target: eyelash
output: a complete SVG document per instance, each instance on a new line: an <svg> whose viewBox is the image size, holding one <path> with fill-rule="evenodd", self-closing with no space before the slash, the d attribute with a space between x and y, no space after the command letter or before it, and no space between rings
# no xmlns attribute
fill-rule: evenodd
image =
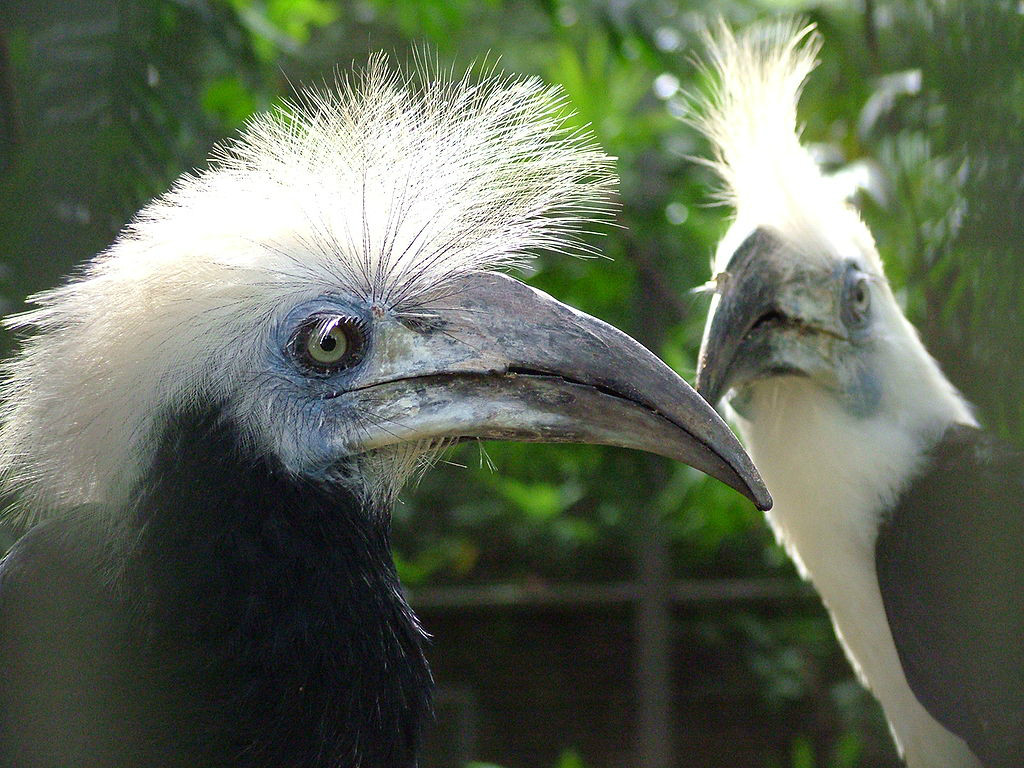
<svg viewBox="0 0 1024 768"><path fill-rule="evenodd" d="M358 365L364 357L367 343L367 323L360 318L345 315L317 314L306 319L292 336L288 346L291 357L308 372L324 376L328 376ZM345 355L335 363L326 365L311 358L308 352L308 342L316 335L323 337L340 327L345 336L348 346Z"/></svg>

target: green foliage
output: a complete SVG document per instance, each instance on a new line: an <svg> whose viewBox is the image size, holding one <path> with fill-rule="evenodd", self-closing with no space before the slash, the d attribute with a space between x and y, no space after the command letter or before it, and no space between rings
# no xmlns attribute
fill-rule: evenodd
<svg viewBox="0 0 1024 768"><path fill-rule="evenodd" d="M709 205L712 178L691 156L705 153L703 141L679 119L687 107L682 94L703 87L692 61L702 23L717 12L740 24L777 11L798 11L819 24L827 45L800 107L806 135L839 170L861 162L876 190L856 199L876 235L889 275L929 347L988 422L1016 440L1024 436L1024 339L1019 295L1024 273L1024 19L1016 0L848 4L839 0L624 0L488 0L159 0L65 4L56 0L11 0L0 9L0 298L13 310L28 293L54 284L75 264L105 248L134 211L182 172L201 164L210 145L238 128L248 116L292 94L292 83L323 82L382 48L403 62L416 45L436 50L442 67L500 58L500 68L539 75L564 87L579 126L589 125L618 163L621 185L618 221L593 235L607 258L585 260L541 253L530 282L628 331L691 380L706 307L704 298L688 291L708 279L708 260L726 225L726 211ZM421 483L395 510L396 563L409 586L509 580L616 581L634 576L639 515L650 508L664 521L675 577L795 576L754 510L734 492L689 469L654 458L588 446L463 445ZM686 626L712 648L739 655L757 686L765 715L809 710L835 724L836 737L801 736L776 752L774 765L851 767L884 763L888 741L880 717L847 671L824 614L808 609L796 615L719 614ZM566 751L559 768L580 768L580 756Z"/></svg>
<svg viewBox="0 0 1024 768"><path fill-rule="evenodd" d="M573 750L565 750L553 768L585 768L584 761L577 751Z"/></svg>
<svg viewBox="0 0 1024 768"><path fill-rule="evenodd" d="M308 42L314 30L334 22L339 17L339 7L329 0L230 0L230 5L236 14L239 22L249 32L249 42L255 55L265 62L272 64L283 54L301 56L304 44Z"/></svg>
<svg viewBox="0 0 1024 768"><path fill-rule="evenodd" d="M462 31L475 6L482 5L474 0L388 0L373 0L373 6L392 15L402 33L413 40L425 36L440 47L448 48L452 32ZM487 0L486 4L495 7L500 6L500 0Z"/></svg>
<svg viewBox="0 0 1024 768"><path fill-rule="evenodd" d="M227 128L238 127L258 109L257 100L245 85L241 78L234 74L227 74L208 82L202 92L201 103L204 111L209 115L217 118L220 124Z"/></svg>
<svg viewBox="0 0 1024 768"><path fill-rule="evenodd" d="M890 205L870 209L870 223L879 231L883 248L906 285L910 314L951 378L980 409L982 421L1019 442L1024 436L1024 374L1018 361L1024 358L1024 320L1018 293L1024 282L1024 218L1014 212L1024 210L1024 84L1024 18L1017 3L995 0L989 3L918 4L896 9L894 21L881 37L892 57L891 67L919 72L920 87L896 100L875 119L865 122L865 144L880 159L893 193ZM912 31L928 29L927 39ZM903 221L892 221L892 209Z"/></svg>
<svg viewBox="0 0 1024 768"><path fill-rule="evenodd" d="M773 759L768 760L768 768L856 768L862 764L863 744L861 738L854 732L844 732L837 740L831 749L821 756L812 739L800 734L792 740L788 761Z"/></svg>

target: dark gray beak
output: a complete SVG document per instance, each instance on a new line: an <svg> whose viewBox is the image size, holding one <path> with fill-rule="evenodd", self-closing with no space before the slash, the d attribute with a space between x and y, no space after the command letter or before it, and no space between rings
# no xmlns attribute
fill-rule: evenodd
<svg viewBox="0 0 1024 768"><path fill-rule="evenodd" d="M781 318L775 308L775 293L773 280L758 270L729 270L723 280L724 284L713 298L698 358L696 389L709 403L717 405L730 388L764 373L769 366L772 355L769 331Z"/></svg>
<svg viewBox="0 0 1024 768"><path fill-rule="evenodd" d="M810 377L827 386L834 386L836 374L833 358L836 345L847 342L846 333L836 316L835 273L829 269L797 266L786 254L783 242L769 230L758 229L737 249L723 275L718 276L716 292L712 300L698 361L696 389L709 402L716 405L729 390L754 380L784 375Z"/></svg>
<svg viewBox="0 0 1024 768"><path fill-rule="evenodd" d="M687 463L725 482L751 499L761 509L769 509L772 501L753 464L732 432L707 402L652 353L624 333L511 278L496 274L478 274L468 277L419 310L420 318L411 324L399 315L379 349L373 376L344 396L361 409L371 411L385 428L364 430L351 450L366 450L407 440L477 438L545 442L586 442L645 450Z"/></svg>

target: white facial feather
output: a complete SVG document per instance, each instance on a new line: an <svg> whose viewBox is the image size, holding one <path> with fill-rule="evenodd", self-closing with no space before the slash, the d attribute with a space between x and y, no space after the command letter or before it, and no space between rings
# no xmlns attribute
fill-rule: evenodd
<svg viewBox="0 0 1024 768"><path fill-rule="evenodd" d="M564 95L536 79L494 75L456 79L421 66L411 78L398 73L381 55L361 74L339 80L334 90L307 90L294 105L253 119L239 137L214 151L209 169L179 178L170 191L143 208L112 246L66 285L31 298L39 308L7 320L9 328L34 331L5 367L0 414L0 475L5 490L17 492L29 514L44 514L83 502L117 502L138 478L153 449L153 426L173 408L232 395L260 374L252 361L264 360L269 329L297 303L328 293L347 295L406 312L466 272L519 265L537 250L587 251L578 236L589 222L607 216L614 179L611 161L586 133L569 127Z"/></svg>

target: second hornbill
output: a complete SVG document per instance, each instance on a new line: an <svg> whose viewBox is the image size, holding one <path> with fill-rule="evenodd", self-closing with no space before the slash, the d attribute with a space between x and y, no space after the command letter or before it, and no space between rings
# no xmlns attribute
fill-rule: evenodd
<svg viewBox="0 0 1024 768"><path fill-rule="evenodd" d="M238 139L218 150L208 170L185 176L137 215L112 247L66 285L34 298L40 307L13 320L13 328L34 330L6 366L0 415L0 463L5 491L18 497L12 518L30 528L0 565L0 764L5 768L200 768L412 768L432 689L420 626L402 594L389 549L389 504L407 476L446 444L463 439L590 442L648 450L691 463L768 505L767 493L739 444L707 403L642 346L613 328L496 271L539 249L564 250L606 204L613 179L608 158L566 122L562 97L535 79L402 77L380 60L335 90L307 93L296 106L252 121Z"/></svg>
<svg viewBox="0 0 1024 768"><path fill-rule="evenodd" d="M814 65L819 43L810 31L786 23L755 27L738 37L724 28L710 39L710 75L716 86L695 122L717 150L712 164L721 176L736 217L713 259L713 297L699 361L697 389L714 403L726 396L740 430L777 503L768 517L780 541L820 593L855 670L880 701L910 768L998 767L1024 766L1024 518L1020 500L1024 485L1024 457L981 431L969 406L943 374L898 306L869 230L800 142L796 111L801 86Z"/></svg>

